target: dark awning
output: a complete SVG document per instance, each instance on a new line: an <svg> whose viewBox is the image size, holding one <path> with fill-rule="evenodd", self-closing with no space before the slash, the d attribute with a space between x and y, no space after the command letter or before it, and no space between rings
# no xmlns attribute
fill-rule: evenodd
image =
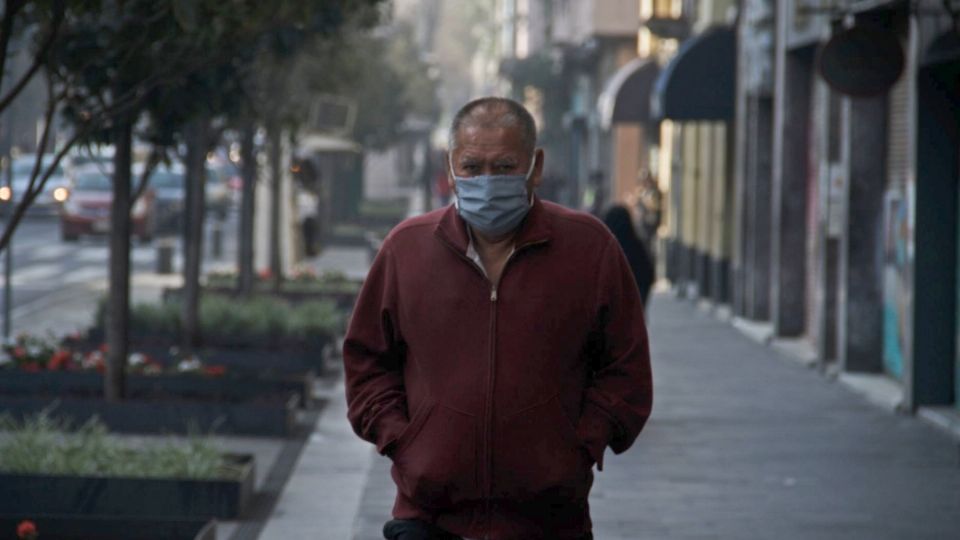
<svg viewBox="0 0 960 540"><path fill-rule="evenodd" d="M598 108L601 127L608 130L615 123L645 123L650 121L650 100L653 84L659 72L659 67L653 60L638 58L632 60L617 70L608 80L598 100Z"/></svg>
<svg viewBox="0 0 960 540"><path fill-rule="evenodd" d="M654 85L651 107L651 114L654 120L669 119L679 121L718 120L732 120L734 116L736 68L736 36L734 28L717 26L709 29L684 41L675 56L661 72Z"/></svg>

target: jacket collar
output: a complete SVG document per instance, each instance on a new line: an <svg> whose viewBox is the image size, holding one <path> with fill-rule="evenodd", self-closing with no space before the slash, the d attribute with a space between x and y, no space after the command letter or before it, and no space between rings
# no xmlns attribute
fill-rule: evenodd
<svg viewBox="0 0 960 540"><path fill-rule="evenodd" d="M527 245L548 242L552 235L552 228L547 210L541 200L534 193L534 201L527 215L522 223L515 239L515 249L519 250ZM455 204L451 204L443 213L440 220L435 228L434 233L464 255L470 242L468 227L464 220L459 216Z"/></svg>

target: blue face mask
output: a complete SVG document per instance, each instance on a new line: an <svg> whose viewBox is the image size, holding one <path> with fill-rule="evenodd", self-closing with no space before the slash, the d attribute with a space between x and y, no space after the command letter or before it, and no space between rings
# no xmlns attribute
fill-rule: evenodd
<svg viewBox="0 0 960 540"><path fill-rule="evenodd" d="M494 237L503 235L515 229L523 220L530 208L531 204L527 192L526 185L535 167L536 155L534 154L529 171L524 175L485 175L470 177L462 177L454 176L456 187L456 203L459 214L469 225L486 236Z"/></svg>

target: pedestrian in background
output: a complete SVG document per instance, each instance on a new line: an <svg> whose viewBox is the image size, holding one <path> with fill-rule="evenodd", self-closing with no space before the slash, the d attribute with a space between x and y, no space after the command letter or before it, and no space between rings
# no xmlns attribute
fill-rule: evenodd
<svg viewBox="0 0 960 540"><path fill-rule="evenodd" d="M392 520L383 529L388 539L592 540L588 495L593 482L593 465L601 470L606 446L618 454L630 448L649 416L652 402L652 382L643 307L631 270L615 238L597 218L540 199L534 192L542 180L545 153L536 146L536 126L530 113L518 102L501 98L484 98L467 103L454 117L450 131L448 162L456 204L402 222L386 238L362 287L343 346L349 419L356 433L393 461L391 474L397 488Z"/></svg>
<svg viewBox="0 0 960 540"><path fill-rule="evenodd" d="M655 178L648 169L641 169L636 197L637 203L638 221L640 225L642 236L646 242L650 253L654 253L656 249L656 236L661 223L662 215L662 194Z"/></svg>
<svg viewBox="0 0 960 540"><path fill-rule="evenodd" d="M613 234L623 251L630 266L644 305L646 304L650 291L655 280L655 265L649 249L642 238L638 235L629 210L621 205L614 205L607 210L603 218L604 222Z"/></svg>

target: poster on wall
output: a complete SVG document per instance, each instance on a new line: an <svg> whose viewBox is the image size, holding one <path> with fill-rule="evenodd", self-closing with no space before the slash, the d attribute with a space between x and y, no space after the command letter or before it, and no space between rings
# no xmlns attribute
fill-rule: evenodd
<svg viewBox="0 0 960 540"><path fill-rule="evenodd" d="M884 258L883 277L884 281L883 302L884 336L883 359L885 371L896 378L902 378L907 335L908 311L910 305L908 275L909 247L911 232L908 217L908 204L904 199L902 187L895 187L887 191L884 201Z"/></svg>

